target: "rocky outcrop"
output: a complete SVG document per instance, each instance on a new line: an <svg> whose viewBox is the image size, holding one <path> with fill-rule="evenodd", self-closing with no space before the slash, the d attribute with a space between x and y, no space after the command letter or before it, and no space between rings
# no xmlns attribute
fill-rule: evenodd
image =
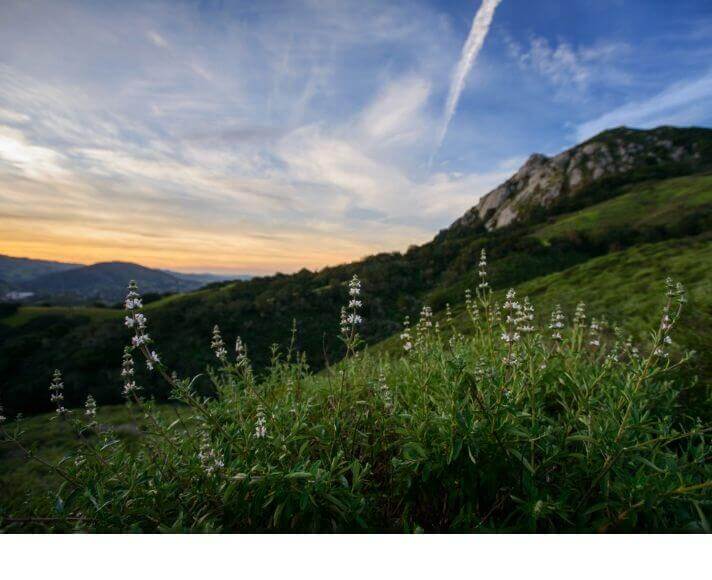
<svg viewBox="0 0 712 580"><path fill-rule="evenodd" d="M700 161L700 148L698 143L690 137L686 130L663 127L647 131L622 127L604 132L586 142L552 157L539 154L531 155L524 165L507 181L480 199L479 203L455 222L451 227L468 226L482 218L488 229L495 229L509 224L524 215L527 209L537 205L549 206L563 195L574 195L584 188L601 179L629 172L639 167L661 164L687 162L694 163Z"/></svg>

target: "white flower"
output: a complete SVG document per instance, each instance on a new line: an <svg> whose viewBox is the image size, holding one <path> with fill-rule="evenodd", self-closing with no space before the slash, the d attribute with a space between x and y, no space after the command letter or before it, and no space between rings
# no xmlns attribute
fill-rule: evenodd
<svg viewBox="0 0 712 580"><path fill-rule="evenodd" d="M88 395L85 404L85 415L93 419L96 417L97 409L97 405L95 400L92 395Z"/></svg>
<svg viewBox="0 0 712 580"><path fill-rule="evenodd" d="M63 392L64 386L61 373L59 370L54 370L53 377L49 388L51 392L50 401L56 404L56 410L57 414L63 416L68 413L67 409L62 404L64 397Z"/></svg>
<svg viewBox="0 0 712 580"><path fill-rule="evenodd" d="M130 347L125 347L122 362L122 369L121 374L124 380L124 385L122 393L127 399L132 394L139 391L140 389L133 379L134 371L134 364Z"/></svg>
<svg viewBox="0 0 712 580"><path fill-rule="evenodd" d="M239 336L236 338L235 347L236 358L238 362L246 359L247 353L247 348Z"/></svg>
<svg viewBox="0 0 712 580"><path fill-rule="evenodd" d="M361 316L357 314L353 313L347 316L347 323L352 325L356 325L360 324L363 320Z"/></svg>
<svg viewBox="0 0 712 580"><path fill-rule="evenodd" d="M551 336L554 340L558 341L562 341L563 337L560 330L564 328L565 317L561 309L561 306L557 304L554 309L552 313L549 328L553 331Z"/></svg>
<svg viewBox="0 0 712 580"><path fill-rule="evenodd" d="M132 344L134 347L138 347L142 345L142 344L146 344L150 342L150 338L148 334L143 334L139 335L136 335L132 337Z"/></svg>
<svg viewBox="0 0 712 580"><path fill-rule="evenodd" d="M224 362L227 355L227 352L222 338L220 332L218 325L215 325L213 331L212 339L211 343L211 347L215 354L216 358Z"/></svg>
<svg viewBox="0 0 712 580"><path fill-rule="evenodd" d="M266 425L266 421L265 417L264 412L260 406L257 413L257 419L255 425L255 430L254 437L260 439L265 438L267 434Z"/></svg>
<svg viewBox="0 0 712 580"><path fill-rule="evenodd" d="M224 463L210 443L209 435L206 432L203 436L203 440L198 455L202 467L207 475L211 475L217 472L224 467Z"/></svg>
<svg viewBox="0 0 712 580"><path fill-rule="evenodd" d="M359 296L361 292L361 282L355 274L349 283L349 295L353 297Z"/></svg>
<svg viewBox="0 0 712 580"><path fill-rule="evenodd" d="M160 359L158 355L155 351L151 351L148 356L146 363L149 370L153 370L155 362L156 363L160 363Z"/></svg>

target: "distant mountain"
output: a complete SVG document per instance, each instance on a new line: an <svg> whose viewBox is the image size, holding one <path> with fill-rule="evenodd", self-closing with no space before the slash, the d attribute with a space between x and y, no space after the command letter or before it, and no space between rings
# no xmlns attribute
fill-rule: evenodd
<svg viewBox="0 0 712 580"><path fill-rule="evenodd" d="M667 177L672 174L683 175L710 168L712 152L712 130L701 128L677 128L664 126L651 130L639 130L623 127L604 131L591 139L552 157L536 153L507 181L481 198L475 206L452 224L453 229L482 222L490 229L496 229L529 218L534 211L541 213L555 204L562 206L566 198L575 198L582 192L591 193L592 187L601 183L601 189L613 190L614 186L654 178ZM600 196L606 192L595 192Z"/></svg>
<svg viewBox="0 0 712 580"><path fill-rule="evenodd" d="M58 262L56 261L38 260L21 257L13 257L5 255L0 255L0 284L4 283L6 286L11 287L20 283L28 281L42 275L52 273L65 271L77 268L83 266L82 264Z"/></svg>
<svg viewBox="0 0 712 580"><path fill-rule="evenodd" d="M248 280L252 277L248 275L220 275L209 273L186 273L148 268L134 263L118 262L107 262L87 265L0 255L0 300L18 301L35 300L50 300L54 302L83 302L91 300L107 302L115 302L122 299L128 279L135 279L151 293L161 294L190 291L209 284L231 280Z"/></svg>
<svg viewBox="0 0 712 580"><path fill-rule="evenodd" d="M125 296L127 281L133 279L148 293L157 293L182 292L196 289L204 285L203 281L180 278L173 274L127 262L104 262L39 276L22 284L22 290L32 292L39 296L64 297L85 300L96 300L108 302L118 302Z"/></svg>

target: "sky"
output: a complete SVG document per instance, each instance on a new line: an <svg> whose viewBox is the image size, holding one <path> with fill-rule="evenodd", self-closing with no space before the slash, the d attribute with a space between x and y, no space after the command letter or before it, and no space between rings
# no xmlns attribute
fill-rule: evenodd
<svg viewBox="0 0 712 580"><path fill-rule="evenodd" d="M86 263L120 260L183 271L261 274L319 268L428 241L517 169L533 151L553 155L607 128L623 125L645 128L663 124L712 126L712 4L707 0L485 0L388 2L384 0L193 1L135 2L40 0L1 0L0 11L0 254Z"/></svg>

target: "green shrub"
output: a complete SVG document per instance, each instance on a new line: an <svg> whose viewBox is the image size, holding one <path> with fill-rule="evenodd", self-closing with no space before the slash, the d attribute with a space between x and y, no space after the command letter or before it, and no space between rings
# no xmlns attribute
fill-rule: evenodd
<svg viewBox="0 0 712 580"><path fill-rule="evenodd" d="M359 334L361 305L360 286L355 276L349 286L349 305L342 310L341 335L348 357L315 376L296 349L295 331L285 352L274 347L269 371L257 380L241 340L231 354L216 326L211 339L216 365L194 379L177 378L164 366L154 348L135 286L129 291L127 323L135 335L123 358L124 394L139 419L143 436L126 441L97 425L92 399L83 411L70 412L63 407L61 375L56 374L51 387L58 419L77 432L77 450L53 468L64 481L52 503L36 497L23 517L6 513L3 524L8 530L40 525L55 530L120 531L562 531L707 530L712 482L708 427L679 401L691 386L676 373L689 357L671 360L672 333L685 297L682 288L669 282L661 318L645 352L600 319L589 318L580 304L570 323L559 307L550 316L536 317L533 306L510 291L499 306L489 290L483 255L476 294L465 299L473 332L466 337L454 328L441 329L426 306L414 327L407 322L402 333L403 356L374 356L364 349ZM171 415L144 399L134 373L135 353L164 378L173 396L185 406ZM3 438L40 462L43 452L22 445L22 421L6 427ZM200 382L209 382L215 395L209 398L198 395Z"/></svg>

